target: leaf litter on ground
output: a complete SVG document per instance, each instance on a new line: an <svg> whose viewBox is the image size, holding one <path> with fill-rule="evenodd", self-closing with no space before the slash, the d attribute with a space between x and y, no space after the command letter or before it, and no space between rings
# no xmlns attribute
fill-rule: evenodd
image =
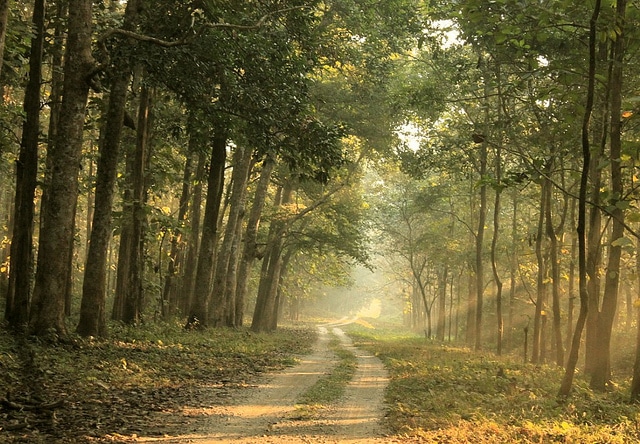
<svg viewBox="0 0 640 444"><path fill-rule="evenodd" d="M308 328L282 328L272 334L255 334L246 329L214 329L202 331L184 331L178 323L136 328L119 326L113 328L110 339L101 340L73 337L63 343L45 343L36 338L18 338L5 331L0 334L0 387L3 398L0 413L0 443L71 443L124 441L141 433L163 435L187 429L197 431L206 419L207 409L216 403L222 404L236 391L250 386L260 373L281 369L294 364L297 356L309 352L315 340L315 330Z"/></svg>

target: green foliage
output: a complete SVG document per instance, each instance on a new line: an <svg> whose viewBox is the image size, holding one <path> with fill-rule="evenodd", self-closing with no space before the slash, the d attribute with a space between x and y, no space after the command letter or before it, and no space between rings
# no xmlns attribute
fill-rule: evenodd
<svg viewBox="0 0 640 444"><path fill-rule="evenodd" d="M610 393L598 394L589 390L587 381L580 379L575 388L575 392L568 404L559 404L555 398L563 370L557 367L525 365L507 357L503 358L473 352L467 349L431 342L406 333L353 327L349 333L358 345L369 349L384 361L391 374L391 382L385 398L391 409L388 418L390 426L397 432L420 437L428 442L517 442L526 443L549 442L575 442L588 443L611 442L634 442L640 437L636 426L637 408L623 399L625 390L621 387Z"/></svg>

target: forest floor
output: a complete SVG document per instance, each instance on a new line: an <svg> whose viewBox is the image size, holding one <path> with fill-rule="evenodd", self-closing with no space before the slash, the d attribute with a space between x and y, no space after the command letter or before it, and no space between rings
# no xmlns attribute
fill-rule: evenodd
<svg viewBox="0 0 640 444"><path fill-rule="evenodd" d="M219 329L196 332L185 331L179 324L148 325L141 328L114 327L109 340L71 338L66 341L18 338L5 332L0 333L0 444L86 443L91 444L120 443L200 444L228 442L278 444L309 443L493 443L640 443L640 408L628 400L629 370L634 355L622 351L633 347L614 347L616 379L609 392L596 393L589 389L587 379L578 372L570 399L560 403L556 397L563 370L557 366L525 364L517 355L499 357L490 352L480 353L449 343L442 343L374 321L358 320L279 329L273 334L256 334L244 329Z"/></svg>
<svg viewBox="0 0 640 444"><path fill-rule="evenodd" d="M381 421L384 415L383 401L385 388L388 382L387 373L381 361L369 353L353 347L352 342L336 324L326 324L318 327L318 338L312 353L301 358L298 364L281 372L262 377L249 389L236 392L228 404L198 410L188 413L208 416L208 422L197 434L182 434L179 427L173 431L166 430L163 438L138 437L134 442L191 443L261 443L278 444L301 443L373 443L392 442L384 437ZM341 399L334 403L317 409L310 415L297 404L305 391L331 372L337 363L336 354L329 348L330 334L338 337L342 347L353 352L357 361L355 374L347 386ZM158 422L166 424L160 417Z"/></svg>
<svg viewBox="0 0 640 444"><path fill-rule="evenodd" d="M173 331L139 337L135 330L117 332L118 340L98 341L75 340L65 344L43 343L33 338L0 343L0 368L5 370L0 386L7 395L0 400L0 443L254 443L329 443L356 442L360 443L393 442L383 436L384 390L389 380L383 364L370 353L355 348L337 324L323 324L314 329L283 329L275 336L217 330L210 342L190 341L189 333ZM331 343L332 339L355 357L355 369L339 398L330 404L301 406L299 402L307 390L332 373L340 361ZM175 338L170 342L154 338L162 336Z"/></svg>

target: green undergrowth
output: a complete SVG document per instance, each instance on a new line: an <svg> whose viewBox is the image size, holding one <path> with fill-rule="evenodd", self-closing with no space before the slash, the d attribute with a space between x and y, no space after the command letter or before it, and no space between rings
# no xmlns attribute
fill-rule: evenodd
<svg viewBox="0 0 640 444"><path fill-rule="evenodd" d="M468 349L429 341L411 334L378 329L369 324L352 326L348 332L356 345L366 348L382 359L390 373L391 381L386 394L386 401L389 407L388 422L391 429L398 434L421 438L423 442L445 443L640 443L640 408L628 402L628 382L623 382L614 390L605 394L592 392L580 374L576 377L572 397L562 404L557 401L556 396L563 373L562 369L552 366L524 364L509 358L474 352Z"/></svg>
<svg viewBox="0 0 640 444"><path fill-rule="evenodd" d="M46 343L34 338L16 338L4 330L0 334L0 392L17 407L26 406L23 410L7 408L0 410L0 443L95 442L114 433L131 436L157 429L154 433L161 435L167 431L156 425L159 420L152 415L207 407L233 396L233 390L248 386L258 374L292 365L296 362L296 355L308 353L316 339L316 331L306 328L284 328L270 334L255 334L246 329L216 329L201 331L185 331L179 323L135 327L113 326L109 340L73 338L64 343ZM41 412L32 408L52 403L62 403L55 411ZM194 418L194 430L198 426Z"/></svg>
<svg viewBox="0 0 640 444"><path fill-rule="evenodd" d="M296 406L296 410L292 417L295 419L311 419L319 416L321 411L332 403L340 399L344 394L345 389L347 385L352 379L357 367L357 358L353 353L342 346L340 341L337 337L333 336L329 343L329 347L337 358L337 364L329 373L321 378L301 395Z"/></svg>

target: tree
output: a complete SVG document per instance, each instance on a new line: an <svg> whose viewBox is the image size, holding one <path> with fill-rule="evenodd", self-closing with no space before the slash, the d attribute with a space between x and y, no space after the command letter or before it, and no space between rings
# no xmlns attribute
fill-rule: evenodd
<svg viewBox="0 0 640 444"><path fill-rule="evenodd" d="M33 25L35 34L31 41L29 64L29 79L25 93L24 107L25 119L23 127L19 159L16 165L16 188L14 218L11 248L10 273L5 318L13 328L23 328L28 324L31 295L31 278L33 258L34 201L37 182L38 152L40 129L40 106L43 51L45 35L45 0L36 0L33 9ZM0 47L3 43L4 35L0 34ZM0 22L3 13L0 6Z"/></svg>
<svg viewBox="0 0 640 444"><path fill-rule="evenodd" d="M7 27L9 12L9 0L0 0L0 60L3 60L4 54L6 35L7 31ZM2 63L0 63L0 74L2 71Z"/></svg>
<svg viewBox="0 0 640 444"><path fill-rule="evenodd" d="M106 332L106 316L105 312L107 260L108 247L111 236L111 224L114 189L116 180L122 130L124 122L129 84L132 76L130 62L123 57L120 57L114 70L114 79L110 93L103 140L97 165L96 192L92 228L85 267L80 315L77 332L84 336L104 336ZM135 24L140 6L138 0L129 0L125 9L123 29L131 31L135 29Z"/></svg>
<svg viewBox="0 0 640 444"><path fill-rule="evenodd" d="M63 96L56 138L48 153L52 167L51 176L44 191L46 198L42 210L42 222L38 254L37 268L29 330L40 335L47 335L51 329L60 335L66 335L64 316L67 286L66 282L70 267L70 263L59 258L70 258L73 247L73 230L78 191L78 177L83 137L85 111L91 80L95 72L95 64L91 51L92 2L88 0L70 0Z"/></svg>
<svg viewBox="0 0 640 444"><path fill-rule="evenodd" d="M559 398L566 398L570 392L578 359L578 355L581 338L588 312L589 296L587 287L586 264L586 241L585 237L586 223L586 208L587 184L591 160L591 150L589 137L591 116L593 110L594 92L595 88L597 24L601 7L601 0L596 0L589 24L589 57L588 86L586 93L586 102L582 127L582 154L583 162L581 172L581 176L578 207L578 223L577 227L578 245L580 310L573 336L571 347L563 379L558 394Z"/></svg>
<svg viewBox="0 0 640 444"><path fill-rule="evenodd" d="M218 253L217 262L214 277L212 308L210 312L211 324L215 326L235 326L236 314L235 291L231 288L235 283L237 258L234 253L237 248L237 236L244 214L244 204L247 187L247 182L252 164L253 150L237 144L233 159L233 172L231 180L232 188L230 196L230 209L227 219L224 237Z"/></svg>
<svg viewBox="0 0 640 444"><path fill-rule="evenodd" d="M621 139L622 127L621 119L622 113L622 94L625 47L625 21L627 4L626 0L617 0L614 23L619 30L613 41L613 57L611 62L610 99L610 142L611 206L609 211L612 219L612 228L604 292L601 309L598 317L597 332L597 341L594 364L591 382L591 387L597 390L604 391L610 380L611 373L610 364L610 351L612 331L618 298L618 290L620 279L620 266L625 227L624 222L626 202L624 198L622 156L622 143Z"/></svg>

